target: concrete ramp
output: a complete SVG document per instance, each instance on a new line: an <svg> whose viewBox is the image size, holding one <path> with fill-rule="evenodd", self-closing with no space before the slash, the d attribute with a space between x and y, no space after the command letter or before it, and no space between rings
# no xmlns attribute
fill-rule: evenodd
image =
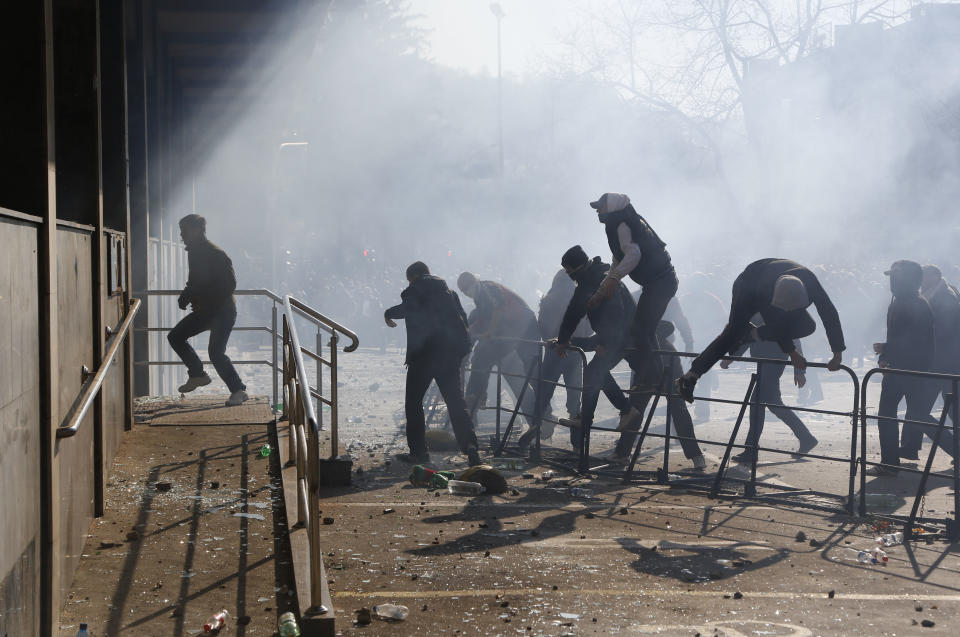
<svg viewBox="0 0 960 637"><path fill-rule="evenodd" d="M143 403L138 404L137 422L151 426L232 425L250 425L269 424L274 420L269 399L265 396L255 396L240 406L230 407L224 405L228 395L206 395L199 398L167 399L154 405Z"/></svg>

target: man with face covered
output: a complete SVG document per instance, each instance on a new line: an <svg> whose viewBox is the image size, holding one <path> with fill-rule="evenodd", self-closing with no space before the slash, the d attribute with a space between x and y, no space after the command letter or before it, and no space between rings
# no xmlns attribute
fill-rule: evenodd
<svg viewBox="0 0 960 637"><path fill-rule="evenodd" d="M656 331L669 302L677 292L678 280L665 244L642 216L637 213L626 194L606 193L589 205L596 210L598 219L603 225L614 262L587 304L592 308L613 296L623 278L628 276L643 288L638 298L630 330L638 364L651 366L650 374L641 374L643 378L660 379L663 367L659 356L649 355L657 344Z"/></svg>
<svg viewBox="0 0 960 637"><path fill-rule="evenodd" d="M934 316L927 301L920 294L923 273L920 264L907 260L895 261L886 273L890 278L890 288L893 296L887 314L887 338L884 343L874 343L874 350L879 356L878 366L882 367L926 372L933 368L935 357L935 333ZM925 433L932 438L937 421L929 413L936 399L938 384L928 379L901 375L884 374L877 413L882 465L871 467L866 473L876 476L895 476L900 463L897 416L899 403L906 398L906 419L929 423L933 426L910 424L912 430ZM949 431L944 431L940 439L940 447L952 456L953 438ZM918 438L916 448L920 446Z"/></svg>
<svg viewBox="0 0 960 637"><path fill-rule="evenodd" d="M810 335L816 330L816 324L805 308L814 303L824 326L833 355L827 367L833 372L840 368L845 345L838 314L832 302L815 275L807 268L791 260L776 258L766 258L751 263L734 281L729 319L723 330L692 363L690 370L677 381L677 391L689 402L693 402L694 389L698 379L726 354L733 352L746 343L758 341L771 341L777 343L797 369L806 369L806 361L794 345L794 340ZM755 313L761 314L765 324L758 328L749 322Z"/></svg>

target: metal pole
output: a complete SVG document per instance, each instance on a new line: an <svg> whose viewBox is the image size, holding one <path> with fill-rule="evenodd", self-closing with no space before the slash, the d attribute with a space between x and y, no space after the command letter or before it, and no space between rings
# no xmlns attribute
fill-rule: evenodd
<svg viewBox="0 0 960 637"><path fill-rule="evenodd" d="M866 516L866 450L867 446L866 441L867 414L866 399L867 389L873 370L868 371L862 382L861 388L860 421L860 473L859 516Z"/></svg>
<svg viewBox="0 0 960 637"><path fill-rule="evenodd" d="M338 448L338 383L338 374L337 351L338 337L335 331L331 334L330 343L331 355L330 359L331 375L331 455L331 459L335 459L339 455Z"/></svg>
<svg viewBox="0 0 960 637"><path fill-rule="evenodd" d="M272 409L276 409L276 407L280 402L279 398L278 379L279 370L278 367L278 312L276 302L273 302L271 315L271 338L273 369L272 376L273 402Z"/></svg>
<svg viewBox="0 0 960 637"><path fill-rule="evenodd" d="M948 536L951 542L955 542L960 536L960 526L957 521L960 519L960 458L960 443L958 423L960 419L960 394L958 394L958 378L953 378L951 386L953 406L952 417L953 445L952 454L954 459L953 466L954 506L954 517L952 525L952 529L948 529Z"/></svg>
<svg viewBox="0 0 960 637"><path fill-rule="evenodd" d="M502 377L500 365L498 362L497 369L497 380L496 384L497 396L497 406L495 414L496 422L496 449L501 449L504 447L501 443L501 412L500 397L502 393Z"/></svg>
<svg viewBox="0 0 960 637"><path fill-rule="evenodd" d="M671 438L672 414L672 409L671 396L673 388L673 384L667 381L666 386L666 412L665 427L664 450L663 464L661 473L658 477L658 484L667 484L669 481L668 477L669 473L669 458Z"/></svg>
<svg viewBox="0 0 960 637"><path fill-rule="evenodd" d="M501 35L501 25L502 15L497 14L497 46L498 68L498 146L499 162L498 164L501 177L504 173L503 131L502 85L502 58Z"/></svg>
<svg viewBox="0 0 960 637"><path fill-rule="evenodd" d="M753 430L753 418L759 419L765 417L763 411L765 407L761 405L759 400L760 396L759 388L763 377L763 363L757 363L756 384L751 401L750 416L751 416L748 428L748 433ZM746 497L754 497L756 494L756 478L759 449L759 439L760 435L758 431L750 449L752 452L750 482L745 489L745 493Z"/></svg>
<svg viewBox="0 0 960 637"><path fill-rule="evenodd" d="M316 347L317 359L315 360L316 376L316 389L318 394L322 396L323 392L321 378L322 380L322 364L320 360L322 356L323 346L319 324L317 324L316 343ZM316 401L316 411L318 419L318 425L322 430L322 410L323 404L319 397ZM309 395L307 399L314 400Z"/></svg>
<svg viewBox="0 0 960 637"><path fill-rule="evenodd" d="M715 500L719 492L720 487L730 455L745 414L752 398L757 382L757 375L755 372L751 377L744 399L728 443L726 448L708 497Z"/></svg>

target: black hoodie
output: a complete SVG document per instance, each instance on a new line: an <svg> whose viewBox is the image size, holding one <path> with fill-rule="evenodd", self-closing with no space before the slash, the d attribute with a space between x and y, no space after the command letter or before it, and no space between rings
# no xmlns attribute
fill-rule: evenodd
<svg viewBox="0 0 960 637"><path fill-rule="evenodd" d="M887 339L879 359L892 368L919 371L931 371L933 363L935 339L933 314L928 303L919 294L918 289L910 282L901 284L897 277L891 277L891 290L894 295L887 312Z"/></svg>
<svg viewBox="0 0 960 637"><path fill-rule="evenodd" d="M407 364L429 357L449 356L458 360L468 353L471 345L467 331L467 318L457 294L450 290L443 279L429 274L420 276L401 293L402 303L386 310L385 317L391 319L405 319L407 335Z"/></svg>
<svg viewBox="0 0 960 637"><path fill-rule="evenodd" d="M596 342L610 349L617 349L625 345L625 341L636 307L632 297L623 283L618 283L616 292L593 309L587 309L587 303L605 277L610 267L597 256L572 275L577 286L564 314L557 340L562 343L569 343L571 336L584 315L588 317L591 327L596 334Z"/></svg>

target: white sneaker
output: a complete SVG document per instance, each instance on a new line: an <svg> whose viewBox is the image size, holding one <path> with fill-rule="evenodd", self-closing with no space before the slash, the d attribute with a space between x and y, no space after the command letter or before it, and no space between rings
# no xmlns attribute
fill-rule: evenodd
<svg viewBox="0 0 960 637"><path fill-rule="evenodd" d="M706 469L706 463L705 458L702 454L692 458L693 466L694 464L694 469L698 471L702 471Z"/></svg>
<svg viewBox="0 0 960 637"><path fill-rule="evenodd" d="M642 413L632 406L629 411L621 414L618 426L616 431L624 431L629 429L636 421L642 417Z"/></svg>
<svg viewBox="0 0 960 637"><path fill-rule="evenodd" d="M229 398L225 403L226 406L236 406L240 405L244 402L249 399L247 392L243 390L239 390L232 393Z"/></svg>
<svg viewBox="0 0 960 637"><path fill-rule="evenodd" d="M202 386L208 385L212 382L209 374L203 373L202 375L188 378L188 381L179 387L179 392L184 393L188 393Z"/></svg>

